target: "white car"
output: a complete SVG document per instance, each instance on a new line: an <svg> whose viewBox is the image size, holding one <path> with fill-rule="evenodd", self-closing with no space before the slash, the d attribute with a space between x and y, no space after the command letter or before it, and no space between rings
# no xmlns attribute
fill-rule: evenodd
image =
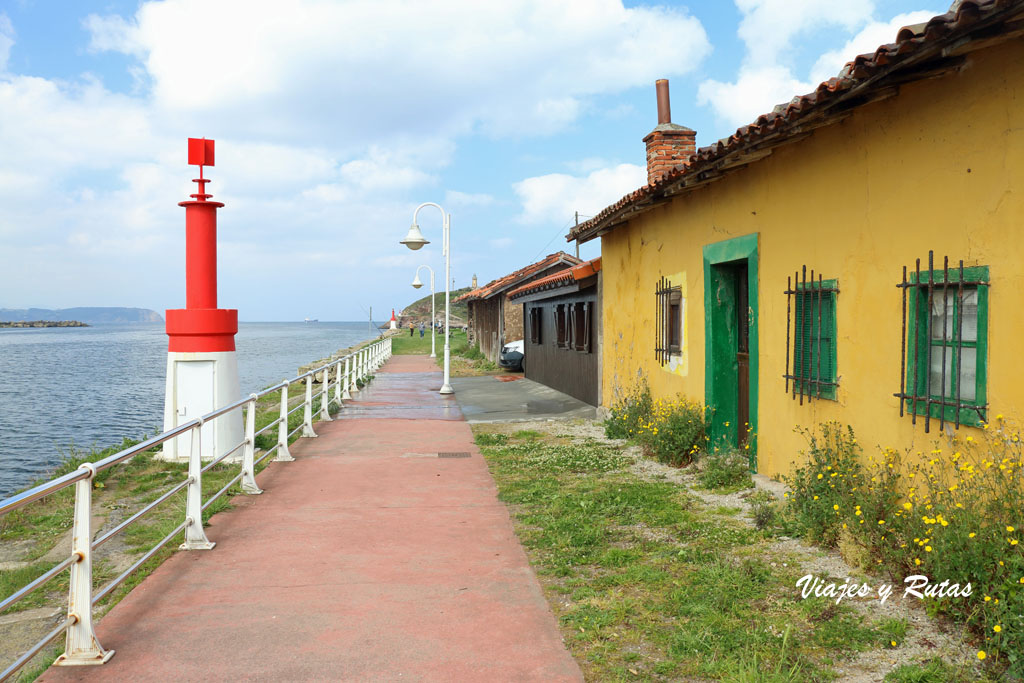
<svg viewBox="0 0 1024 683"><path fill-rule="evenodd" d="M518 340L509 343L502 347L499 359L499 365L510 370L519 371L523 371L524 345L524 340Z"/></svg>

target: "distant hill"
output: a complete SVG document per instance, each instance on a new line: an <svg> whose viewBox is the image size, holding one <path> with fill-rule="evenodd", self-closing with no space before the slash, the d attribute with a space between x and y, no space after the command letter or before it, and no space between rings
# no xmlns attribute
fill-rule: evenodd
<svg viewBox="0 0 1024 683"><path fill-rule="evenodd" d="M425 297L417 300L402 309L402 322L406 325L410 322L417 324L421 322L429 322L431 311L431 296L429 292ZM468 308L466 302L460 302L451 304L451 312L453 322L457 321L461 324L468 319ZM444 318L444 290L435 293L435 309L438 321L443 322ZM459 296L470 291L470 287L450 291L450 300L454 301Z"/></svg>
<svg viewBox="0 0 1024 683"><path fill-rule="evenodd" d="M0 309L0 321L55 321L74 320L86 323L119 323L142 322L160 322L164 320L160 314L152 310L139 308L107 307L78 307L57 310L36 308L24 309Z"/></svg>

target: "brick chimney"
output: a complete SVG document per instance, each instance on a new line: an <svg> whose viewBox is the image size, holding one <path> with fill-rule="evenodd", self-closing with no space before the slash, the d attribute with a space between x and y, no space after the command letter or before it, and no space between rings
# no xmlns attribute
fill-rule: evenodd
<svg viewBox="0 0 1024 683"><path fill-rule="evenodd" d="M653 131L643 138L646 145L647 157L648 184L653 185L675 167L686 165L690 156L696 152L695 131L689 128L671 123L668 79L658 79L656 83L658 118L658 124Z"/></svg>

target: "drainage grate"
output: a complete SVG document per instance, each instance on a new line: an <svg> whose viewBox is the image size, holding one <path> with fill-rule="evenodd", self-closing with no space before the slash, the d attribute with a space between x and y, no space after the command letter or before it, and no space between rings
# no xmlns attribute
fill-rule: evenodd
<svg viewBox="0 0 1024 683"><path fill-rule="evenodd" d="M470 452L439 452L437 455L438 458L467 458L471 457Z"/></svg>

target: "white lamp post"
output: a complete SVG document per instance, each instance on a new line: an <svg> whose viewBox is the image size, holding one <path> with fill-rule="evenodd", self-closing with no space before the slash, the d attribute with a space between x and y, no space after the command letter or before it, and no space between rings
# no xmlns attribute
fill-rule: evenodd
<svg viewBox="0 0 1024 683"><path fill-rule="evenodd" d="M431 335L431 352L430 357L436 357L435 346L436 332L435 296L434 271L428 265L422 265L417 268L414 280L411 284L413 288L420 289L423 285L419 278L420 269L427 268L430 273L430 285L432 310L430 331Z"/></svg>
<svg viewBox="0 0 1024 683"><path fill-rule="evenodd" d="M424 238L416 221L419 211L426 206L433 206L441 212L443 220L443 252L445 259L445 329L443 385L440 390L439 394L450 394L454 393L450 383L450 293L449 285L450 277L450 252L449 247L450 225L450 214L446 213L440 205L432 202L425 202L417 207L414 213L412 224L406 237L399 243L404 244L412 250L417 250L429 242Z"/></svg>

